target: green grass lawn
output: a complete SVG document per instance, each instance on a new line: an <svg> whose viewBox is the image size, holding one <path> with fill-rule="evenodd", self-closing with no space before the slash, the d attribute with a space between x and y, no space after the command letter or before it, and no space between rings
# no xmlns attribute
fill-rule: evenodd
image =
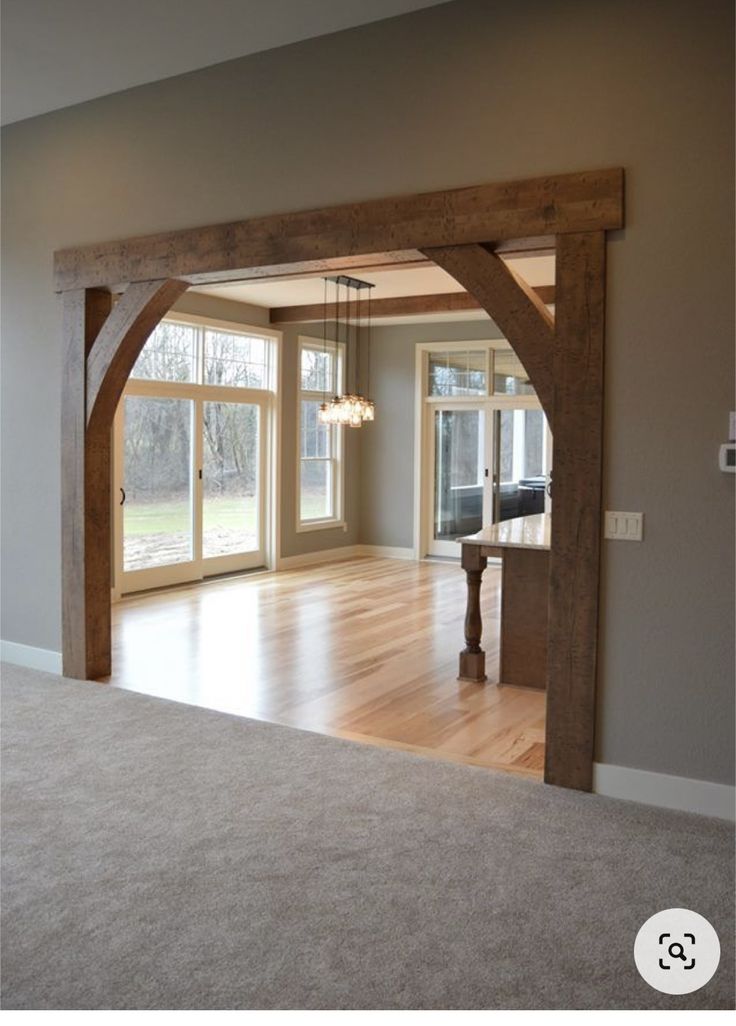
<svg viewBox="0 0 736 1026"><path fill-rule="evenodd" d="M190 506L187 499L155 503L137 502L128 499L124 507L124 529L126 537L155 534L173 534L187 532L190 528ZM206 499L204 506L204 529L238 529L254 533L256 524L256 497L227 496ZM320 495L306 493L304 506L310 517L318 517L323 509Z"/></svg>
<svg viewBox="0 0 736 1026"><path fill-rule="evenodd" d="M185 500L159 503L137 503L133 501L126 502L124 509L125 534L130 536L154 534L171 534L189 531L191 514L189 503ZM244 528L254 530L256 519L255 498L234 496L205 500L204 509L205 525L209 528Z"/></svg>

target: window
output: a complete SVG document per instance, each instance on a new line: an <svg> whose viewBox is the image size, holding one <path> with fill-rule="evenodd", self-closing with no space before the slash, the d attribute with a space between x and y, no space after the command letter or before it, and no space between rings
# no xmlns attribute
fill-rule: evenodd
<svg viewBox="0 0 736 1026"><path fill-rule="evenodd" d="M470 398L496 395L517 396L535 396L535 391L521 362L507 342L492 342L476 343L477 348L466 348L466 343L454 344L450 347L432 346L427 355L427 368L426 395L431 398Z"/></svg>
<svg viewBox="0 0 736 1026"><path fill-rule="evenodd" d="M299 383L298 398L298 474L297 529L302 531L334 526L341 522L343 489L342 426L321 424L318 417L320 405L343 387L343 346L325 350L324 343L316 340L300 339L298 362Z"/></svg>
<svg viewBox="0 0 736 1026"><path fill-rule="evenodd" d="M498 420L496 431L498 435L499 463L499 477L501 486L528 479L545 475L545 420L543 412L537 409L517 409L498 410Z"/></svg>
<svg viewBox="0 0 736 1026"><path fill-rule="evenodd" d="M535 391L521 362L511 349L497 349L494 354L494 385L493 390L495 394L520 395L534 395Z"/></svg>
<svg viewBox="0 0 736 1026"><path fill-rule="evenodd" d="M418 453L416 462L415 549L421 554L458 557L457 538L479 531L483 525L550 510L550 498L545 488L551 471L552 438L540 404L526 370L507 340L501 339L420 342L416 344L415 425Z"/></svg>
<svg viewBox="0 0 736 1026"><path fill-rule="evenodd" d="M225 327L216 327L211 324L165 320L160 323L149 338L139 356L130 376L135 379L201 384L221 387L266 390L275 390L272 338Z"/></svg>
<svg viewBox="0 0 736 1026"><path fill-rule="evenodd" d="M261 389L268 387L268 344L265 338L230 333L220 330L206 329L204 335L204 384Z"/></svg>
<svg viewBox="0 0 736 1026"><path fill-rule="evenodd" d="M156 328L147 341L140 354L131 374L133 378L163 381L192 382L196 381L197 328L191 325L168 321L162 321Z"/></svg>
<svg viewBox="0 0 736 1026"><path fill-rule="evenodd" d="M475 351L466 351L458 350L431 352L429 356L429 395L441 396L485 395L487 382L487 350L482 349Z"/></svg>
<svg viewBox="0 0 736 1026"><path fill-rule="evenodd" d="M275 561L277 548L275 490L279 440L277 394L280 332L174 313L151 333L139 356L120 402L115 425L115 520L115 589L121 594L267 565Z"/></svg>

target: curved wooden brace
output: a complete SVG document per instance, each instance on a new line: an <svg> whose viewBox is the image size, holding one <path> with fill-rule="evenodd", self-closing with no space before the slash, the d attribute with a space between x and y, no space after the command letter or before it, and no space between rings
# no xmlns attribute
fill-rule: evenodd
<svg viewBox="0 0 736 1026"><path fill-rule="evenodd" d="M553 317L533 289L515 275L498 255L479 244L429 248L421 252L448 273L474 296L502 331L521 361L530 377L552 430L554 431L554 384L553 361L555 329Z"/></svg>
<svg viewBox="0 0 736 1026"><path fill-rule="evenodd" d="M176 279L131 285L113 309L110 291L88 289L64 294L65 328L64 384L62 410L62 618L64 641L63 671L66 675L85 679L106 677L111 671L111 519L110 502L111 472L111 430L115 411L130 371L152 330L188 286Z"/></svg>
<svg viewBox="0 0 736 1026"><path fill-rule="evenodd" d="M143 346L161 319L189 286L185 282L175 279L130 284L109 315L94 342L87 361L86 411L88 434L98 430L109 430L124 387Z"/></svg>

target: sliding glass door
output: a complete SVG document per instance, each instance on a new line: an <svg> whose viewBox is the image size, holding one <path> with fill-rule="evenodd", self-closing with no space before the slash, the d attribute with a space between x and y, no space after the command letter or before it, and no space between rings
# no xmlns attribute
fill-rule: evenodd
<svg viewBox="0 0 736 1026"><path fill-rule="evenodd" d="M510 401L504 400L467 401L463 403L432 403L427 406L429 452L427 479L430 491L427 507L430 517L427 548L428 555L459 557L457 539L472 534L493 523L546 511L551 503L547 492L551 450L551 437L544 414L533 397Z"/></svg>
<svg viewBox="0 0 736 1026"><path fill-rule="evenodd" d="M264 487L261 418L261 406L256 403L205 401L202 405L202 553L205 573L224 572L234 558L242 564L258 565L263 563L263 523L262 498Z"/></svg>
<svg viewBox="0 0 736 1026"><path fill-rule="evenodd" d="M433 482L432 523L430 554L455 556L459 553L456 538L477 532L483 526L484 509L487 505L486 493L488 489L487 466L487 418L485 409L440 405L432 408Z"/></svg>
<svg viewBox="0 0 736 1026"><path fill-rule="evenodd" d="M173 579L186 579L191 573L195 556L194 537L194 480L193 476L194 402L186 399L138 396L126 396L123 402L122 451L124 471L119 490L119 501L122 508L122 565L126 575L148 570L165 571Z"/></svg>
<svg viewBox="0 0 736 1026"><path fill-rule="evenodd" d="M548 488L552 466L552 438L544 413L523 365L505 339L473 342L420 343L417 347L416 377L417 445L420 485L415 501L415 544L419 554L460 558L458 540L496 522L548 511L552 507Z"/></svg>
<svg viewBox="0 0 736 1026"><path fill-rule="evenodd" d="M265 401L228 401L126 394L120 406L116 434L121 444L117 488L118 511L116 536L119 592L124 593L201 579L207 576L260 566L265 562L264 534L266 475L265 423L267 412Z"/></svg>
<svg viewBox="0 0 736 1026"><path fill-rule="evenodd" d="M114 592L119 595L265 565L274 555L274 532L270 489L276 464L276 395L278 376L278 335L192 317L162 321L148 340L137 361L118 408L114 430Z"/></svg>
<svg viewBox="0 0 736 1026"><path fill-rule="evenodd" d="M549 443L545 417L541 409L519 408L495 409L493 430L494 448L493 471L493 523L544 512L547 506L548 460Z"/></svg>
<svg viewBox="0 0 736 1026"><path fill-rule="evenodd" d="M124 593L172 585L265 564L266 441L267 403L126 395L118 409L117 484L119 592Z"/></svg>

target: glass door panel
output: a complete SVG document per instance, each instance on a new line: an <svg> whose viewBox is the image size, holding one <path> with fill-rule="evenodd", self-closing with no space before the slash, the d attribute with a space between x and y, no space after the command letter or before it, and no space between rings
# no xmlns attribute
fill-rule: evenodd
<svg viewBox="0 0 736 1026"><path fill-rule="evenodd" d="M123 573L153 570L191 562L193 558L192 428L194 404L191 400L126 396L124 406L123 483ZM158 580L148 586L158 586Z"/></svg>
<svg viewBox="0 0 736 1026"><path fill-rule="evenodd" d="M261 412L259 404L207 401L203 403L202 502L202 556L205 560L262 552L261 471Z"/></svg>
<svg viewBox="0 0 736 1026"><path fill-rule="evenodd" d="M485 413L478 409L433 409L434 478L433 527L429 552L439 555L460 555L454 539L477 532L483 525L483 515L485 472Z"/></svg>
<svg viewBox="0 0 736 1026"><path fill-rule="evenodd" d="M496 409L494 416L494 473L493 478L494 504L493 519L497 522L544 512L547 477L547 445L545 416L540 409Z"/></svg>

